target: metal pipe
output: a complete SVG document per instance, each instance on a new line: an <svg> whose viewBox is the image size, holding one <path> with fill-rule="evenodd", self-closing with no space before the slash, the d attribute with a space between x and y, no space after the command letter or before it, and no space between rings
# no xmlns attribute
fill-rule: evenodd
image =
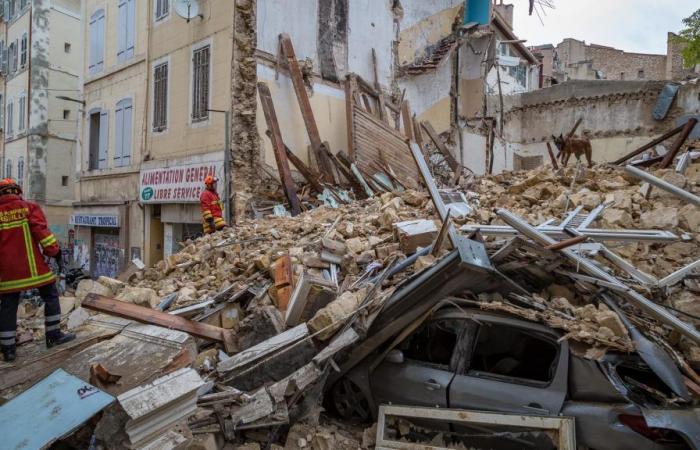
<svg viewBox="0 0 700 450"><path fill-rule="evenodd" d="M656 304L633 290L626 290L622 295L630 302L654 318L676 330L696 343L700 343L700 333L693 326L680 320L664 308ZM500 218L519 232L542 246L548 246L556 243L556 241L532 226L519 217L504 209L498 209L497 213ZM626 285L597 266L590 260L577 254L569 249L564 249L559 252L581 268L585 273L611 283L625 289Z"/></svg>
<svg viewBox="0 0 700 450"><path fill-rule="evenodd" d="M697 206L700 206L700 197L665 181L633 166L629 165L625 165L625 170L628 174L647 182L652 185L671 193Z"/></svg>

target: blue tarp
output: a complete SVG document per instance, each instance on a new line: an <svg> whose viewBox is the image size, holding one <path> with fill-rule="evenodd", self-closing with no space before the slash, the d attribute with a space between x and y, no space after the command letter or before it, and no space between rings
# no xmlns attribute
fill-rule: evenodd
<svg viewBox="0 0 700 450"><path fill-rule="evenodd" d="M29 389L0 407L0 448L11 450L29 450L40 449L71 432L114 401L113 397L58 368L50 375Z"/></svg>

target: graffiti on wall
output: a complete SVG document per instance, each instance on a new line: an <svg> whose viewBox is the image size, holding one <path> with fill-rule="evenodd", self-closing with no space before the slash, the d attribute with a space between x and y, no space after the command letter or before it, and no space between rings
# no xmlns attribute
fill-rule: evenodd
<svg viewBox="0 0 700 450"><path fill-rule="evenodd" d="M119 247L119 234L109 234L95 233L94 238L94 277L104 276L114 278L116 278L118 274L121 251Z"/></svg>

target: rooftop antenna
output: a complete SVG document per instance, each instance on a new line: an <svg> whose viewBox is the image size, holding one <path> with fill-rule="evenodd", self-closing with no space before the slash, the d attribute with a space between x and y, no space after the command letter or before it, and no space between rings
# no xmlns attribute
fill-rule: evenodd
<svg viewBox="0 0 700 450"><path fill-rule="evenodd" d="M188 24L190 20L196 17L202 17L200 13L200 6L198 0L175 0L174 5L175 12L181 17L185 18Z"/></svg>

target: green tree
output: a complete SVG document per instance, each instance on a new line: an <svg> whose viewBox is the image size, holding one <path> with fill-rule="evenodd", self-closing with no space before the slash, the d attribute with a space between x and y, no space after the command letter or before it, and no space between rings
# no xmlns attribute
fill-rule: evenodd
<svg viewBox="0 0 700 450"><path fill-rule="evenodd" d="M692 67L697 64L700 64L700 8L691 15L683 20L684 27L678 34L677 42L681 42L687 44L682 52L685 67Z"/></svg>

